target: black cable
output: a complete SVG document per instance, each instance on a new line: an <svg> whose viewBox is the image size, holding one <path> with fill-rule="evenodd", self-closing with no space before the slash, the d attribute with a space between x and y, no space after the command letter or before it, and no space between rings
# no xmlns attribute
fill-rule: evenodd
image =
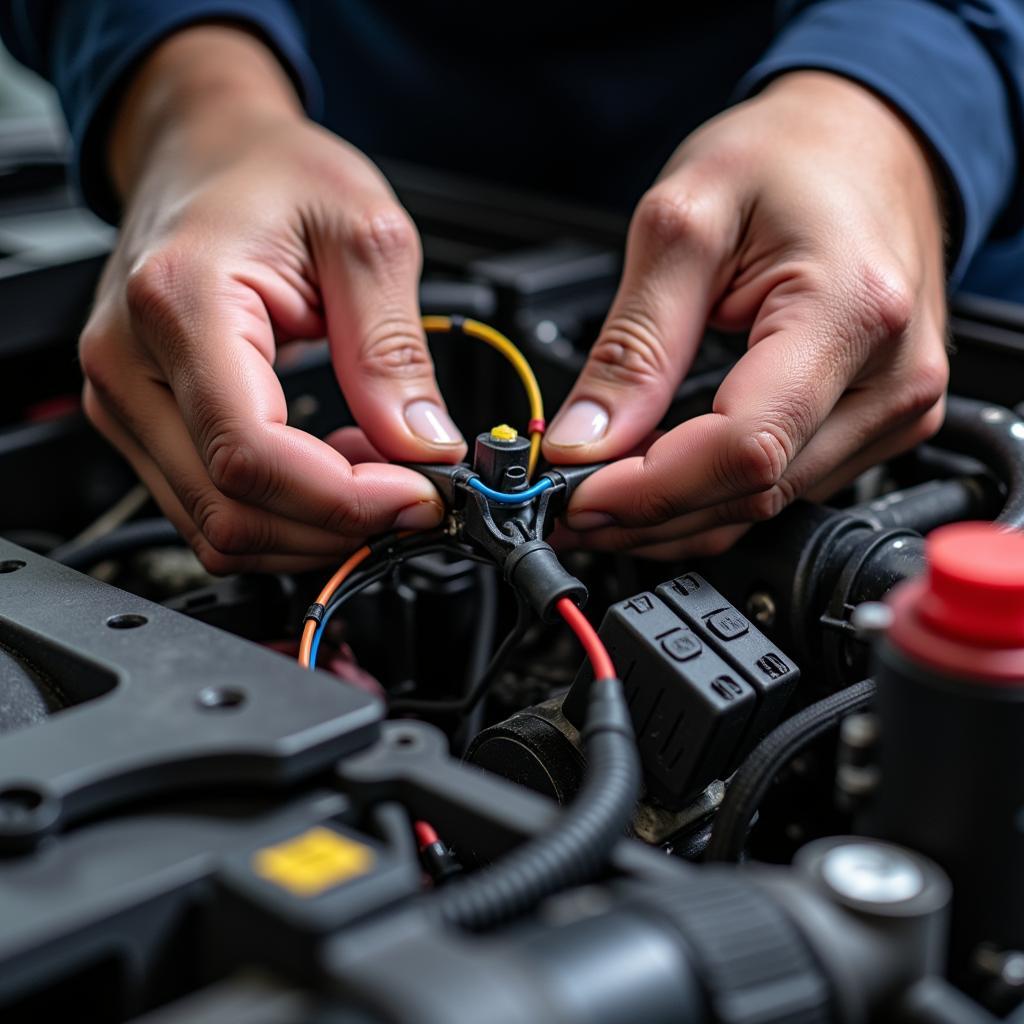
<svg viewBox="0 0 1024 1024"><path fill-rule="evenodd" d="M397 713L467 714L488 691L512 652L520 643L530 623L529 607L517 593L517 618L515 624L491 659L485 671L465 697L448 700L435 700L424 698L398 698L390 702L390 711Z"/></svg>
<svg viewBox="0 0 1024 1024"><path fill-rule="evenodd" d="M467 666L465 692L467 696L472 692L477 681L483 677L487 670L488 663L493 651L497 626L498 600L498 591L495 571L481 565L477 570L477 613L472 646ZM459 727L456 748L461 752L466 744L482 727L486 701L480 700L468 712Z"/></svg>
<svg viewBox="0 0 1024 1024"><path fill-rule="evenodd" d="M331 618L341 606L390 574L408 560L423 555L439 552L451 552L452 546L449 542L440 543L435 535L430 535L431 542L424 543L422 537L406 538L404 544L389 544L384 560L373 562L359 570L343 583L325 606L310 605L310 609L317 608L317 620L321 633ZM465 556L480 561L476 556ZM308 612L307 618L312 617Z"/></svg>
<svg viewBox="0 0 1024 1024"><path fill-rule="evenodd" d="M547 830L527 841L492 866L450 884L431 898L430 910L447 924L478 930L497 925L532 909L539 901L556 892L593 879L603 869L612 846L622 838L631 818L640 789L641 769L629 712L619 679L600 679L592 683L582 736L588 767L580 792Z"/></svg>
<svg viewBox="0 0 1024 1024"><path fill-rule="evenodd" d="M715 818L711 837L705 855L706 861L737 861L742 851L752 819L776 775L784 765L817 738L836 726L844 716L862 708L874 698L875 684L870 677L807 707L781 724L761 740L736 772Z"/></svg>
<svg viewBox="0 0 1024 1024"><path fill-rule="evenodd" d="M184 541L175 526L166 518L158 517L137 520L126 524L95 540L82 544L69 543L54 549L48 557L75 569L84 570L105 561L130 555L146 548L184 545Z"/></svg>

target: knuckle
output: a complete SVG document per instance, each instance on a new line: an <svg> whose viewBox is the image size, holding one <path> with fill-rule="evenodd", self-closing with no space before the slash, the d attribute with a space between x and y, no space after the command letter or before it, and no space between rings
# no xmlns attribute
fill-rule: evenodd
<svg viewBox="0 0 1024 1024"><path fill-rule="evenodd" d="M912 430L908 447L912 447L927 441L933 437L942 426L945 415L945 404L941 397L927 410L923 413L915 423Z"/></svg>
<svg viewBox="0 0 1024 1024"><path fill-rule="evenodd" d="M786 478L782 478L778 483L764 491L749 497L746 501L743 516L736 521L743 522L762 522L772 519L784 510L795 498L794 490Z"/></svg>
<svg viewBox="0 0 1024 1024"><path fill-rule="evenodd" d="M159 324L174 318L177 299L186 287L184 283L186 260L174 251L161 250L146 255L130 269L125 281L125 302L132 317L142 323Z"/></svg>
<svg viewBox="0 0 1024 1024"><path fill-rule="evenodd" d="M948 360L944 352L919 356L914 362L912 372L921 411L929 409L941 400L945 394L948 386L950 373Z"/></svg>
<svg viewBox="0 0 1024 1024"><path fill-rule="evenodd" d="M628 310L611 318L605 325L589 356L589 370L601 382L624 387L643 387L664 379L669 372L668 359L656 326L650 316L641 310Z"/></svg>
<svg viewBox="0 0 1024 1024"><path fill-rule="evenodd" d="M856 283L854 298L859 314L859 318L872 336L890 338L902 336L909 328L915 312L915 294L904 273L900 270L873 263L862 265L855 278Z"/></svg>
<svg viewBox="0 0 1024 1024"><path fill-rule="evenodd" d="M373 532L373 525L370 521L365 509L355 496L350 494L345 501L336 503L328 512L323 522L323 527L330 532L347 537L355 537L362 538L368 536Z"/></svg>
<svg viewBox="0 0 1024 1024"><path fill-rule="evenodd" d="M201 536L195 538L191 544L194 553L205 570L213 576L222 576L230 574L234 570L236 563L235 559L217 550Z"/></svg>
<svg viewBox="0 0 1024 1024"><path fill-rule="evenodd" d="M216 432L205 447L205 460L211 480L218 491L231 498L256 504L265 504L276 497L271 469L248 435L240 431L228 429Z"/></svg>
<svg viewBox="0 0 1024 1024"><path fill-rule="evenodd" d="M751 495L770 490L780 485L791 458L792 444L784 430L773 426L766 426L756 432L742 434L732 445L723 446L713 466L718 481L729 492L740 495Z"/></svg>
<svg viewBox="0 0 1024 1024"><path fill-rule="evenodd" d="M82 372L100 397L109 395L114 387L114 378L117 368L123 360L123 354L118 351L117 339L111 331L97 324L91 323L86 325L79 338L79 359Z"/></svg>
<svg viewBox="0 0 1024 1024"><path fill-rule="evenodd" d="M433 364L419 327L403 317L398 316L381 321L370 330L364 340L359 355L359 364L362 372L371 377L419 379L432 376Z"/></svg>
<svg viewBox="0 0 1024 1024"><path fill-rule="evenodd" d="M207 544L214 550L222 555L232 555L243 554L259 548L250 528L241 515L224 502L215 498L207 498L196 508L195 521Z"/></svg>
<svg viewBox="0 0 1024 1024"><path fill-rule="evenodd" d="M715 233L709 201L700 197L675 190L670 191L663 186L652 189L641 199L634 216L635 231L643 238L652 240L666 248L673 248L684 245L688 247L708 247Z"/></svg>
<svg viewBox="0 0 1024 1024"><path fill-rule="evenodd" d="M397 261L418 260L420 252L419 238L413 222L405 211L396 204L390 204L370 208L357 217L351 229L351 243L354 253L364 262L372 264L389 264Z"/></svg>
<svg viewBox="0 0 1024 1024"><path fill-rule="evenodd" d="M919 419L941 403L948 385L949 373L948 361L942 352L935 355L918 355L911 359L898 384L890 389L890 395L887 405L892 420L896 423Z"/></svg>

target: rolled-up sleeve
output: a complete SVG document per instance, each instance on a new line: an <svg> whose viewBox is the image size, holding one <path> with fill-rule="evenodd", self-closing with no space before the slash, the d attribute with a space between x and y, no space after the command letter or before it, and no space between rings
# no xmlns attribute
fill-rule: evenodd
<svg viewBox="0 0 1024 1024"><path fill-rule="evenodd" d="M111 222L119 217L119 206L111 188L105 160L106 138L118 94L138 62L161 40L187 25L210 21L236 22L259 34L271 46L294 81L308 112L317 117L321 103L320 83L307 53L302 27L291 4L283 0L35 0L0 0L0 34L16 58L52 81L58 92L70 129L73 148L73 172L84 199L93 210Z"/></svg>
<svg viewBox="0 0 1024 1024"><path fill-rule="evenodd" d="M784 5L784 23L772 46L740 84L740 96L750 95L781 73L798 69L828 70L859 82L890 101L915 127L931 147L950 185L951 283L956 283L983 242L992 234L1011 234L1024 224L1024 191L1020 170L1024 117L1024 5L1018 0L805 0Z"/></svg>

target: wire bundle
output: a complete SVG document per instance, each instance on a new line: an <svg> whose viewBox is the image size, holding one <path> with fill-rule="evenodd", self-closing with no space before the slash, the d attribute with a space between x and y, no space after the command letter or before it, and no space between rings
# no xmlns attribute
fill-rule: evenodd
<svg viewBox="0 0 1024 1024"><path fill-rule="evenodd" d="M411 549L400 546L398 542L414 534L406 532L386 536L361 548L352 554L329 579L306 614L298 659L301 666L315 669L319 645L328 621L342 603L385 575L406 558L452 547L441 543L441 534L433 535L433 543ZM458 331L485 342L505 357L517 372L527 393L531 417L529 428L531 443L527 476L532 476L539 458L541 442L545 425L543 401L539 386L529 363L512 341L492 327L477 320L454 316L424 316L421 321L427 334ZM491 490L474 478L469 483L494 501L518 504L530 500L552 484L548 479L539 481L527 490L513 495ZM383 561L375 563L373 570L347 584L358 568L372 556L384 554ZM457 702L459 710L471 710L477 700L464 704L475 694L480 695L475 688L465 700ZM521 621L514 632L518 639L526 625ZM493 665L484 675L484 680L501 666ZM466 551L467 557L476 557Z"/></svg>

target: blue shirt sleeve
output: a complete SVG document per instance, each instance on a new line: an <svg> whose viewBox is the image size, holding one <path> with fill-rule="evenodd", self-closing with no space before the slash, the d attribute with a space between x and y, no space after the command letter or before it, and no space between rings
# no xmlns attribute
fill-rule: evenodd
<svg viewBox="0 0 1024 1024"><path fill-rule="evenodd" d="M951 187L951 283L955 285L989 234L1008 234L1019 230L1024 220L1024 189L1019 168L1024 134L1024 4L1019 0L793 0L784 6L786 21L769 50L741 82L740 95L750 95L780 73L801 68L831 71L860 82L887 99L909 119L931 146Z"/></svg>
<svg viewBox="0 0 1024 1024"><path fill-rule="evenodd" d="M322 103L319 80L307 54L303 30L288 0L46 0L0 0L0 33L16 58L52 81L56 87L70 128L73 148L73 172L82 195L91 208L112 223L119 217L119 205L111 186L105 160L105 143L118 91L139 62L165 37L187 25L210 20L238 22L257 33L273 48L293 80L308 111L315 117Z"/></svg>

